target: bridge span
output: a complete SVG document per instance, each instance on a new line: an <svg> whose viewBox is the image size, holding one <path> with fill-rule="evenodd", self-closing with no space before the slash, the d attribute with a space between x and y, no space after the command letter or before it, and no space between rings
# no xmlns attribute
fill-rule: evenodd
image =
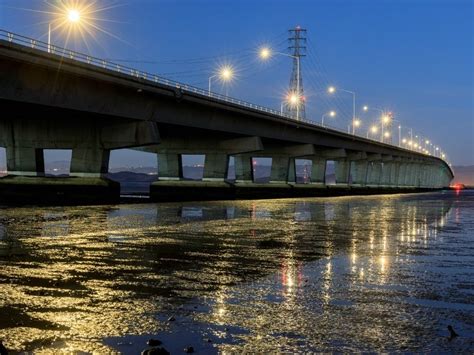
<svg viewBox="0 0 474 355"><path fill-rule="evenodd" d="M155 153L158 161L158 177L151 187L151 197L155 200L254 198L427 191L447 187L454 176L451 167L442 159L322 126L309 121L298 121L273 110L213 93L67 50L53 47L48 54L46 44L0 30L0 146L6 147L8 175L0 179L0 203L101 203L119 201L119 185L105 178L108 171L110 150L132 148ZM70 177L54 178L45 176L43 149L72 149ZM184 181L181 159L183 154L205 154L204 175L202 181ZM272 157L270 183L255 183L252 161L254 157ZM310 184L297 183L295 159L311 159ZM335 161L336 185L325 184L327 160ZM228 181L229 157L234 159L235 180Z"/></svg>

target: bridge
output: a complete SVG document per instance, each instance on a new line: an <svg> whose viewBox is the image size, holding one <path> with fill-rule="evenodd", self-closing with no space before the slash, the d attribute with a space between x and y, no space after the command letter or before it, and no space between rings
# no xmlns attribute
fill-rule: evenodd
<svg viewBox="0 0 474 355"><path fill-rule="evenodd" d="M119 185L107 179L110 151L115 149L132 148L155 153L158 161L158 177L151 187L151 199L156 200L255 198L428 191L448 187L454 173L445 161L437 157L322 126L311 121L295 119L278 111L255 105L79 53L60 48L4 31L0 31L0 146L6 147L8 175L0 179L0 203L74 202L78 203L113 202L119 199ZM56 178L45 176L43 149L72 149L70 177ZM181 157L185 154L205 154L203 181L184 180ZM255 156L272 158L270 182L262 183L255 182L252 160ZM299 158L311 161L310 183L298 183L296 176L296 162ZM330 186L325 180L327 161L334 161L336 183ZM235 169L235 180L228 180L229 161L232 156Z"/></svg>

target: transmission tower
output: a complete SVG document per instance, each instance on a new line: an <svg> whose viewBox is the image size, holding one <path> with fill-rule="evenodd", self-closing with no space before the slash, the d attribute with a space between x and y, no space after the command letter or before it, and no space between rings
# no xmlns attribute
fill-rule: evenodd
<svg viewBox="0 0 474 355"><path fill-rule="evenodd" d="M291 116L298 119L305 119L305 99L303 87L303 82L301 72L301 58L306 56L306 29L302 29L299 25L293 29L289 29L289 46L288 48L293 58L293 67L289 85L289 89L290 99L287 104L285 112Z"/></svg>

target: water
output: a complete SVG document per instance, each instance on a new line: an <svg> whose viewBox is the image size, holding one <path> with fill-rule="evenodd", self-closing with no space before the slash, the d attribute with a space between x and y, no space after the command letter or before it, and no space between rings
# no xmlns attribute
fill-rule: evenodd
<svg viewBox="0 0 474 355"><path fill-rule="evenodd" d="M9 349L39 353L82 352L137 354L145 348L147 339L157 338L170 353L183 353L183 347L193 346L196 353L294 351L387 351L474 352L474 192L467 191L383 196L160 204L51 208L0 208L0 338ZM449 342L447 325L452 325L460 336Z"/></svg>

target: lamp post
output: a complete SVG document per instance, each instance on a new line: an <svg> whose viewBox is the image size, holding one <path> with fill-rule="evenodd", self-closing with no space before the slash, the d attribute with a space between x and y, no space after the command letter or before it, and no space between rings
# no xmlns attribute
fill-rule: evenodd
<svg viewBox="0 0 474 355"><path fill-rule="evenodd" d="M367 138L369 138L369 133L376 134L378 131L378 127L376 125L372 125L374 126L371 126L369 130L367 130Z"/></svg>
<svg viewBox="0 0 474 355"><path fill-rule="evenodd" d="M266 47L264 47L260 49L259 55L262 60L266 60L270 58L273 54L280 55L296 59L297 63L297 91L296 96L298 100L296 107L296 120L299 120L299 111L301 102L300 81L300 57L281 52L273 52L270 48Z"/></svg>
<svg viewBox="0 0 474 355"><path fill-rule="evenodd" d="M393 116L391 120L393 122L398 122L399 124L397 128L398 128L398 146L401 147L401 139L402 141L401 134L401 128L402 130L401 122L399 120L393 119Z"/></svg>
<svg viewBox="0 0 474 355"><path fill-rule="evenodd" d="M338 90L352 94L353 107L352 124L352 134L355 134L355 126L354 124L356 120L355 114L356 98L356 93L353 91L342 89L338 89ZM336 92L336 88L334 86L330 86L328 89L328 93L332 94Z"/></svg>
<svg viewBox="0 0 474 355"><path fill-rule="evenodd" d="M225 83L230 81L233 78L234 72L231 66L225 66L221 68L220 68L219 72L209 77L208 86L208 91L209 97L211 94L211 83L213 78L218 77L219 77L221 81ZM226 85L226 96L228 96L228 89Z"/></svg>
<svg viewBox="0 0 474 355"><path fill-rule="evenodd" d="M81 18L81 13L78 9L70 8L72 9L67 9L64 15L65 15L65 21L70 23L72 24L80 22ZM47 44L48 53L51 53L51 40L52 26L52 22L49 22L48 25L48 46Z"/></svg>
<svg viewBox="0 0 474 355"><path fill-rule="evenodd" d="M328 116L333 117L337 116L335 111L330 111L330 112L323 114L321 120L321 125L324 126L324 118Z"/></svg>

